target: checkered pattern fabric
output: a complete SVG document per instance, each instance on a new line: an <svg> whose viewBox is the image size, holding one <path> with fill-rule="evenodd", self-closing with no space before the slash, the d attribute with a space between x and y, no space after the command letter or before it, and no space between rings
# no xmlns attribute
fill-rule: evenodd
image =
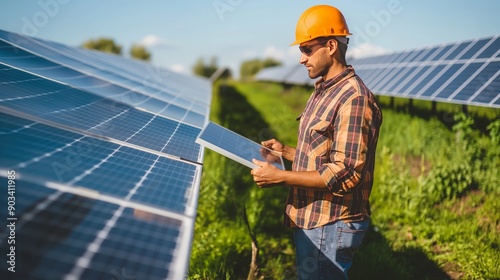
<svg viewBox="0 0 500 280"><path fill-rule="evenodd" d="M300 122L297 147L292 169L296 171L307 171L318 170L321 176L328 187L328 191L318 191L295 187L290 188L286 206L285 225L290 227L315 228L334 221L341 220L348 222L366 220L370 215L369 196L372 189L375 153L379 129L382 122L382 113L373 94L356 74L352 66L348 66L346 70L330 80L324 81L320 80L316 83L315 90L310 97L302 114L297 118Z"/></svg>

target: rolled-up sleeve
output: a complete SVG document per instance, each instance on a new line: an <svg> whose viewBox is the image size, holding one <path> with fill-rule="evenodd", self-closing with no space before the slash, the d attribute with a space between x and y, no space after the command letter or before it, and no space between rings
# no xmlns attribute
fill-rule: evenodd
<svg viewBox="0 0 500 280"><path fill-rule="evenodd" d="M329 152L330 162L324 164L319 168L319 172L325 183L332 192L341 194L349 192L358 185L361 179L362 171L366 162L370 129L372 114L367 98L362 95L358 95L347 101L339 111L333 122L332 131L332 144Z"/></svg>

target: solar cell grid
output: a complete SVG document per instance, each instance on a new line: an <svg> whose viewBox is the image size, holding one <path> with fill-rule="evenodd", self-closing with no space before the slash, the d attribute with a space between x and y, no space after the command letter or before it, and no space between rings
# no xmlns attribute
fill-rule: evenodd
<svg viewBox="0 0 500 280"><path fill-rule="evenodd" d="M459 44L454 48L446 58L447 59L451 60L452 59L460 59L462 55L468 48L471 44L471 41L467 41Z"/></svg>
<svg viewBox="0 0 500 280"><path fill-rule="evenodd" d="M439 48L440 47L435 47L433 48L426 48L419 56L415 58L415 62L418 62L427 61L429 57L435 53Z"/></svg>
<svg viewBox="0 0 500 280"><path fill-rule="evenodd" d="M403 96L406 92L406 91L410 85L412 85L411 81L418 78L421 74L426 72L430 67L431 66L419 66L412 70L407 72L408 75L405 75L405 77L402 77L401 82L396 84L395 83L396 88L390 90L393 92L397 94L397 93L401 93Z"/></svg>
<svg viewBox="0 0 500 280"><path fill-rule="evenodd" d="M20 172L41 180L57 182L77 187L81 186L101 193L123 198L142 180L145 193L137 197L133 196L131 200L141 202L154 202L154 206L182 212L186 204L186 199L179 200L177 196L186 194L192 188L195 175L198 171L196 165L182 162L100 140L91 138L44 125L36 124L28 127L17 125L19 119L2 113L1 125L8 124L4 127L10 127L7 134L0 134L1 148L5 157L0 164L0 168L14 167ZM112 182L104 184L108 178L114 178ZM144 191L136 190L138 195ZM163 180L154 180L159 176ZM153 186L146 183L152 182ZM154 199L148 197L153 195Z"/></svg>
<svg viewBox="0 0 500 280"><path fill-rule="evenodd" d="M497 70L493 76L489 78L487 83L483 83L482 79L478 82L482 83L482 85L476 93L476 94L472 96L470 100L473 102L477 102L486 103L497 106L500 105L500 94L497 92L500 87L500 70Z"/></svg>
<svg viewBox="0 0 500 280"><path fill-rule="evenodd" d="M442 48L438 49L436 54L432 57L431 56L430 61L436 61L443 60L450 51L451 49L455 47L455 45L447 45Z"/></svg>
<svg viewBox="0 0 500 280"><path fill-rule="evenodd" d="M500 38L498 35L491 39L492 40L488 43L490 44L478 55L478 58L492 58L490 57L496 58L500 56L500 51L499 53L500 47Z"/></svg>
<svg viewBox="0 0 500 280"><path fill-rule="evenodd" d="M418 51L414 51L412 52L401 61L402 62L410 62L414 61L416 57L418 57L421 53L425 51L426 50L422 50Z"/></svg>
<svg viewBox="0 0 500 280"><path fill-rule="evenodd" d="M471 77L475 76L477 70L485 64L483 63L472 63L464 65L449 79L450 83L447 83L441 86L444 88L438 92L435 97L442 98L453 98L453 93Z"/></svg>
<svg viewBox="0 0 500 280"><path fill-rule="evenodd" d="M450 64L446 66L445 66L442 71L437 74L433 79L416 94L418 96L425 96L429 97L431 96L435 96L439 93L438 89L452 77L463 65L464 64Z"/></svg>
<svg viewBox="0 0 500 280"><path fill-rule="evenodd" d="M417 67L404 67L392 80L387 83L386 83L385 87L381 89L382 91L387 92L393 92L394 88L401 84L409 75L415 71Z"/></svg>
<svg viewBox="0 0 500 280"><path fill-rule="evenodd" d="M16 95L20 93L23 98L14 98L0 99L0 105L5 106L36 117L99 135L138 145L151 149L168 153L183 152L179 154L173 154L196 162L200 155L200 150L198 145L194 143L195 135L201 130L197 128L190 129L182 129L173 136L174 128L180 126L178 122L149 114L116 102L111 101L76 89L34 77L24 72L18 71L10 79L15 81L10 83L0 83L0 89L8 94ZM167 105L164 109L173 113L176 107ZM179 119L185 118L180 114L187 114L187 111L178 111ZM201 121L204 117L198 116L197 122ZM163 147L169 141L171 142L171 146ZM149 129L144 126L157 125ZM147 132L149 137L140 135ZM156 130L161 133L150 134ZM5 75L4 79L9 79L9 75ZM50 91L53 86L57 91ZM24 93L32 95L23 96ZM155 139L150 137L156 135ZM176 138L171 141L171 137ZM144 142L139 141L144 138ZM195 131L190 133L183 132Z"/></svg>
<svg viewBox="0 0 500 280"><path fill-rule="evenodd" d="M412 54L413 53L409 51L405 51L400 53L395 54L395 59L389 62L394 63L398 63L402 62L405 58Z"/></svg>
<svg viewBox="0 0 500 280"><path fill-rule="evenodd" d="M147 91L161 95L166 92L190 101L206 105L209 104L210 97L203 93L209 85L208 81L195 77L187 77L183 75L144 63L144 62L133 60L127 60L115 55L109 55L94 51L88 51L49 41L40 40L34 42L55 51L60 52L69 57L73 57L83 63L88 63L108 75L110 74L123 83L128 84L133 83L133 86L128 86L131 89L144 87Z"/></svg>
<svg viewBox="0 0 500 280"><path fill-rule="evenodd" d="M462 59L469 59L478 55L479 53L480 55L480 50L482 50L488 42L489 40L490 42L490 38L486 38L488 39L482 39L477 41L473 41L473 45L459 58Z"/></svg>
<svg viewBox="0 0 500 280"><path fill-rule="evenodd" d="M372 90L377 91L386 91L386 86L390 84L390 82L395 81L397 80L397 76L407 68L405 67L399 67L395 68L392 68L388 74L382 79L380 79L378 83L374 85Z"/></svg>
<svg viewBox="0 0 500 280"><path fill-rule="evenodd" d="M393 71L395 71L395 68L382 68L379 72L378 70L374 76L370 76L366 82L368 84L372 86L372 87L376 87L379 83Z"/></svg>
<svg viewBox="0 0 500 280"><path fill-rule="evenodd" d="M492 62L486 64L484 68L475 76L471 77L470 81L463 86L458 92L455 92L456 95L452 97L458 100L469 100L469 98L473 98L476 93L485 85L489 84L490 79L496 74L500 71L500 62ZM492 88L494 89L494 85Z"/></svg>
<svg viewBox="0 0 500 280"><path fill-rule="evenodd" d="M0 55L4 56L5 61L19 67L25 68L38 74L47 76L53 79L62 81L76 87L80 87L106 97L113 97L109 91L115 94L122 93L124 96L115 97L120 101L129 101L130 95L134 95L134 91L146 92L152 96L161 100L167 101L172 104L176 104L185 108L190 107L192 103L198 103L201 98L200 94L196 92L198 99L192 100L192 94L182 94L182 98L180 98L182 92L162 83L160 84L161 78L155 76L156 73L149 71L142 71L140 76L135 77L135 80L127 80L102 68L91 68L86 71L95 76L83 76L77 72L65 66L60 72L67 72L72 73L70 77L60 77L59 73L51 70L56 67L61 68L61 66L51 61L40 58L16 47L5 47ZM66 59L59 63L67 63L71 66L82 69L81 64L85 62ZM109 81L116 83L115 84L93 77L99 75L107 77ZM173 117L169 114L169 111L165 111L167 117ZM23 59L21 61L18 54L22 54ZM172 92L177 92L177 96L173 95ZM200 127L204 124L195 123ZM197 113L206 113L204 110ZM31 47L36 44L27 45ZM52 52L48 52L49 57ZM96 85L102 85L97 88ZM133 105L133 103L127 103ZM170 90L171 92L165 91Z"/></svg>
<svg viewBox="0 0 500 280"><path fill-rule="evenodd" d="M137 279L184 279L188 260L201 172L202 148L194 142L209 114L210 82L177 74L159 73L170 78L151 81L142 76L151 66L133 61L10 33L0 30L0 149L0 181L6 186L6 171L15 169L20 187L16 189L16 214L19 218L16 254L18 276L25 279L108 279L125 276ZM0 232L0 249L7 251L5 235L9 233L3 228ZM7 263L3 261L0 267L0 279L6 279ZM0 200L7 204L6 196L1 196Z"/></svg>
<svg viewBox="0 0 500 280"><path fill-rule="evenodd" d="M26 279L37 277L41 279L62 279L66 276L79 276L83 279L110 279L125 272L128 276L140 279L178 279L183 262L174 256L179 249L179 240L186 229L182 221L156 215L142 210L124 207L67 193L63 193L28 182L24 188L18 188L17 210L24 223L18 223L16 254L17 262L16 275ZM7 264L2 261L0 274L5 274ZM0 247L3 251L7 250L7 242L2 242ZM0 180L4 183L5 177Z"/></svg>
<svg viewBox="0 0 500 280"><path fill-rule="evenodd" d="M431 67L412 83L410 87L408 87L407 92L409 94L413 96L417 96L417 93L424 87L429 84L430 81L439 73L445 68L445 65L435 65Z"/></svg>

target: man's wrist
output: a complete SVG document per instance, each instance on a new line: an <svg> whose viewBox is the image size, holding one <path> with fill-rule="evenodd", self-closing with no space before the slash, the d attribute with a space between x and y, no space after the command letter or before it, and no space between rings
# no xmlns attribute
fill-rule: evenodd
<svg viewBox="0 0 500 280"><path fill-rule="evenodd" d="M294 148L290 147L291 146L284 145L283 151L282 153L283 157L291 161L293 160L294 156Z"/></svg>

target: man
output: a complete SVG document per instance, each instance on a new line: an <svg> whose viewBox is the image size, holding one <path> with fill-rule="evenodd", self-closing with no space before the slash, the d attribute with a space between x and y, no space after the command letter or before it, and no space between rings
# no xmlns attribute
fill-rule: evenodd
<svg viewBox="0 0 500 280"><path fill-rule="evenodd" d="M299 61L308 69L309 77L313 79L321 77L315 84L315 89L308 101L304 110L297 120L300 120L297 148L287 146L274 139L262 142L262 145L281 153L284 158L293 162L292 171L279 170L269 163L256 160L253 162L260 167L251 171L254 181L262 188L284 185L290 188L285 211L285 226L293 227L299 279L347 279L347 272L352 263L354 251L359 247L368 228L370 214L369 197L373 183L375 152L382 115L374 96L345 60L349 31L342 13L334 7L319 4L308 9L301 15L296 28L296 41L291 45L300 44L299 48L302 53Z"/></svg>

